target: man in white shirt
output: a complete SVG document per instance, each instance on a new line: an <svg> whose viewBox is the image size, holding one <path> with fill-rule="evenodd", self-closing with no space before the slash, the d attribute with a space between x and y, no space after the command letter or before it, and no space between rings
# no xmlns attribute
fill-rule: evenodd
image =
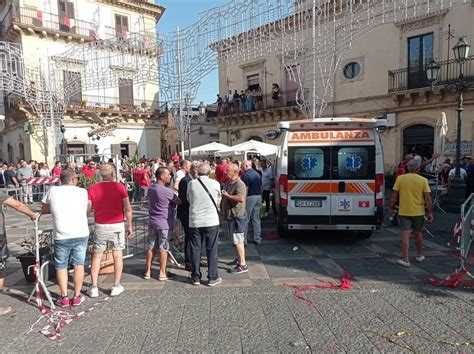
<svg viewBox="0 0 474 354"><path fill-rule="evenodd" d="M191 275L193 285L200 285L202 275L200 269L201 247L204 240L206 245L208 268L208 281L207 285L212 287L222 283L222 279L218 275L217 261L218 257L217 248L219 228L220 221L217 206L220 202L221 195L220 188L220 184L216 181L209 178L210 168L209 163L201 163L197 170L198 174L198 178L193 180L188 183L187 194L187 199L189 203L189 231L191 255Z"/></svg>
<svg viewBox="0 0 474 354"><path fill-rule="evenodd" d="M189 174L192 162L188 160L181 160L180 163L180 168L177 172L176 174L176 178L174 182L174 186L173 187L175 191L179 191L179 182L180 182L182 178Z"/></svg>
<svg viewBox="0 0 474 354"><path fill-rule="evenodd" d="M87 249L89 233L87 214L89 201L88 200L87 190L77 187L78 177L74 171L70 169L62 171L61 178L62 186L53 186L45 195L42 201L42 213L47 214L51 213L53 217L54 260L60 292L60 296L56 301L56 305L61 307L76 306L81 305L85 300L85 296L81 293L84 277L84 266ZM67 287L68 279L67 270L70 256L74 267L74 297L69 300Z"/></svg>
<svg viewBox="0 0 474 354"><path fill-rule="evenodd" d="M455 176L456 172L456 168L454 168L450 170L448 176L448 185L450 184L452 180ZM467 173L465 169L461 167L460 170L460 177L464 180L466 179L467 175Z"/></svg>

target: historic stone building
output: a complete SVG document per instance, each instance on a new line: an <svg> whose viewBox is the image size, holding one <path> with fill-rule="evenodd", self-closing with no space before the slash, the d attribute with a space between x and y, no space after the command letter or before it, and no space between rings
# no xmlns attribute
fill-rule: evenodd
<svg viewBox="0 0 474 354"><path fill-rule="evenodd" d="M464 35L469 43L474 45L474 4L468 3L449 10L441 11L431 16L412 18L406 21L381 25L354 41L333 78L333 98L324 111L325 116L387 117L390 127L382 135L387 171L402 158L404 150L417 149L427 156L432 153L436 123L442 111L446 113L449 129L447 137L446 151L447 155L454 155L455 151L457 94L446 89L444 84L453 83L459 74L459 66L456 62L451 48L456 44L459 36ZM278 121L304 118L295 101L295 93L298 87L290 72L296 68L286 69L279 56L263 56L258 59L244 62L221 63L219 70L219 90L222 98L230 91L238 91L260 87L264 93L259 109L233 111L229 109L218 117L221 143L234 144L250 139L256 139L271 143L265 137L265 132L275 128ZM474 135L474 90L464 94L464 109L462 125L463 154L471 154ZM441 67L438 85L433 92L425 74L425 65L435 58ZM471 55L464 66L464 74L468 80L474 80L474 56ZM277 83L280 88L279 107L275 108L271 97L272 83ZM310 80L306 80L304 89L309 91Z"/></svg>
<svg viewBox="0 0 474 354"><path fill-rule="evenodd" d="M61 155L70 154L84 155L81 160L92 155L115 154L132 156L137 155L160 156L160 127L158 121L158 80L134 81L131 69L126 62L112 68L115 72L109 82L95 87L87 82L83 68L88 62L76 60L67 64L67 58L62 58L67 69L51 73L51 58L59 56L76 43L83 45L85 51L94 52L87 57L112 56L120 51L147 58L157 63L161 55L155 27L165 9L151 0L0 0L0 15L1 25L0 40L19 44L24 54L26 70L37 71L38 82L30 82L32 87L45 85L53 76L61 78L54 85L64 87L73 81L78 87L72 91L65 88L60 94L66 95L61 130L54 139L50 139L51 130L43 128L41 119L22 97L11 96L5 91L5 127L1 135L0 158L4 161L15 161L22 158L51 163ZM88 44L104 42L103 47Z"/></svg>

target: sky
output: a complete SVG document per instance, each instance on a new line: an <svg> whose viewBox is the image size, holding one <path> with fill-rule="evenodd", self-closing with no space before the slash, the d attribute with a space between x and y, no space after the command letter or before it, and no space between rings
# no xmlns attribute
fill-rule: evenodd
<svg viewBox="0 0 474 354"><path fill-rule="evenodd" d="M155 0L156 3L165 7L166 9L158 24L158 31L162 33L175 31L177 27L184 28L196 22L200 18L200 14L214 7L222 5L230 1L228 0ZM218 89L218 80L217 69L206 76L201 83L195 102L198 103L203 100L206 104L208 104L215 102Z"/></svg>

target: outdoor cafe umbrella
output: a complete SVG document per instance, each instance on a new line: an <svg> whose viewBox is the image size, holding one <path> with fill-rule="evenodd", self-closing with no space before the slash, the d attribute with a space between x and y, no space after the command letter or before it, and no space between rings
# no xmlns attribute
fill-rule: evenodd
<svg viewBox="0 0 474 354"><path fill-rule="evenodd" d="M227 145L215 142L213 142L201 146L195 147L191 149L191 156L205 156L212 155L217 151L224 149L229 147ZM185 156L189 155L189 151L187 149L185 152Z"/></svg>
<svg viewBox="0 0 474 354"><path fill-rule="evenodd" d="M440 156L433 161L432 169L435 173L441 161L444 161L445 147L446 137L448 130L447 120L445 112L441 112L441 114L437 121L435 129L434 146L434 153Z"/></svg>
<svg viewBox="0 0 474 354"><path fill-rule="evenodd" d="M258 154L262 156L269 157L276 155L278 147L276 145L268 144L254 140L250 140L245 142L244 142L234 146L229 147L225 149L220 150L215 153L215 157L244 155L247 153L254 153Z"/></svg>

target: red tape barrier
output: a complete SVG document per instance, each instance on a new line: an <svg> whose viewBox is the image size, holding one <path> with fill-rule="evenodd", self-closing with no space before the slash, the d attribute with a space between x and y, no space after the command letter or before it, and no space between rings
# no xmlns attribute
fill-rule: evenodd
<svg viewBox="0 0 474 354"><path fill-rule="evenodd" d="M340 284L336 284L332 282L316 278L314 279L322 284L306 285L302 286L296 285L292 285L284 284L283 287L290 288L295 290L293 296L297 300L303 301L310 307L315 307L315 303L309 300L302 296L302 293L315 289L326 289L343 290L347 290L352 289L352 285L350 280L353 276L344 270L343 276L340 280Z"/></svg>
<svg viewBox="0 0 474 354"><path fill-rule="evenodd" d="M462 280L465 276L470 276L470 273L465 269L460 269L462 270L456 271L443 280L430 278L426 280L426 283L431 285L449 287L474 287L474 280Z"/></svg>
<svg viewBox="0 0 474 354"><path fill-rule="evenodd" d="M40 329L39 332L49 339L54 340L59 343L62 339L61 330L67 325L74 320L76 320L80 317L89 313L94 310L96 306L108 300L110 297L106 297L94 303L92 306L85 310L77 313L70 306L71 313L64 310L51 310L44 305L44 302L39 289L41 285L38 278L39 270L40 266L39 262L35 262L34 271L36 277L36 281L39 285L35 293L35 296L38 307L42 314L39 318L30 328L29 333L33 331L35 326L43 319L47 319L47 325Z"/></svg>

